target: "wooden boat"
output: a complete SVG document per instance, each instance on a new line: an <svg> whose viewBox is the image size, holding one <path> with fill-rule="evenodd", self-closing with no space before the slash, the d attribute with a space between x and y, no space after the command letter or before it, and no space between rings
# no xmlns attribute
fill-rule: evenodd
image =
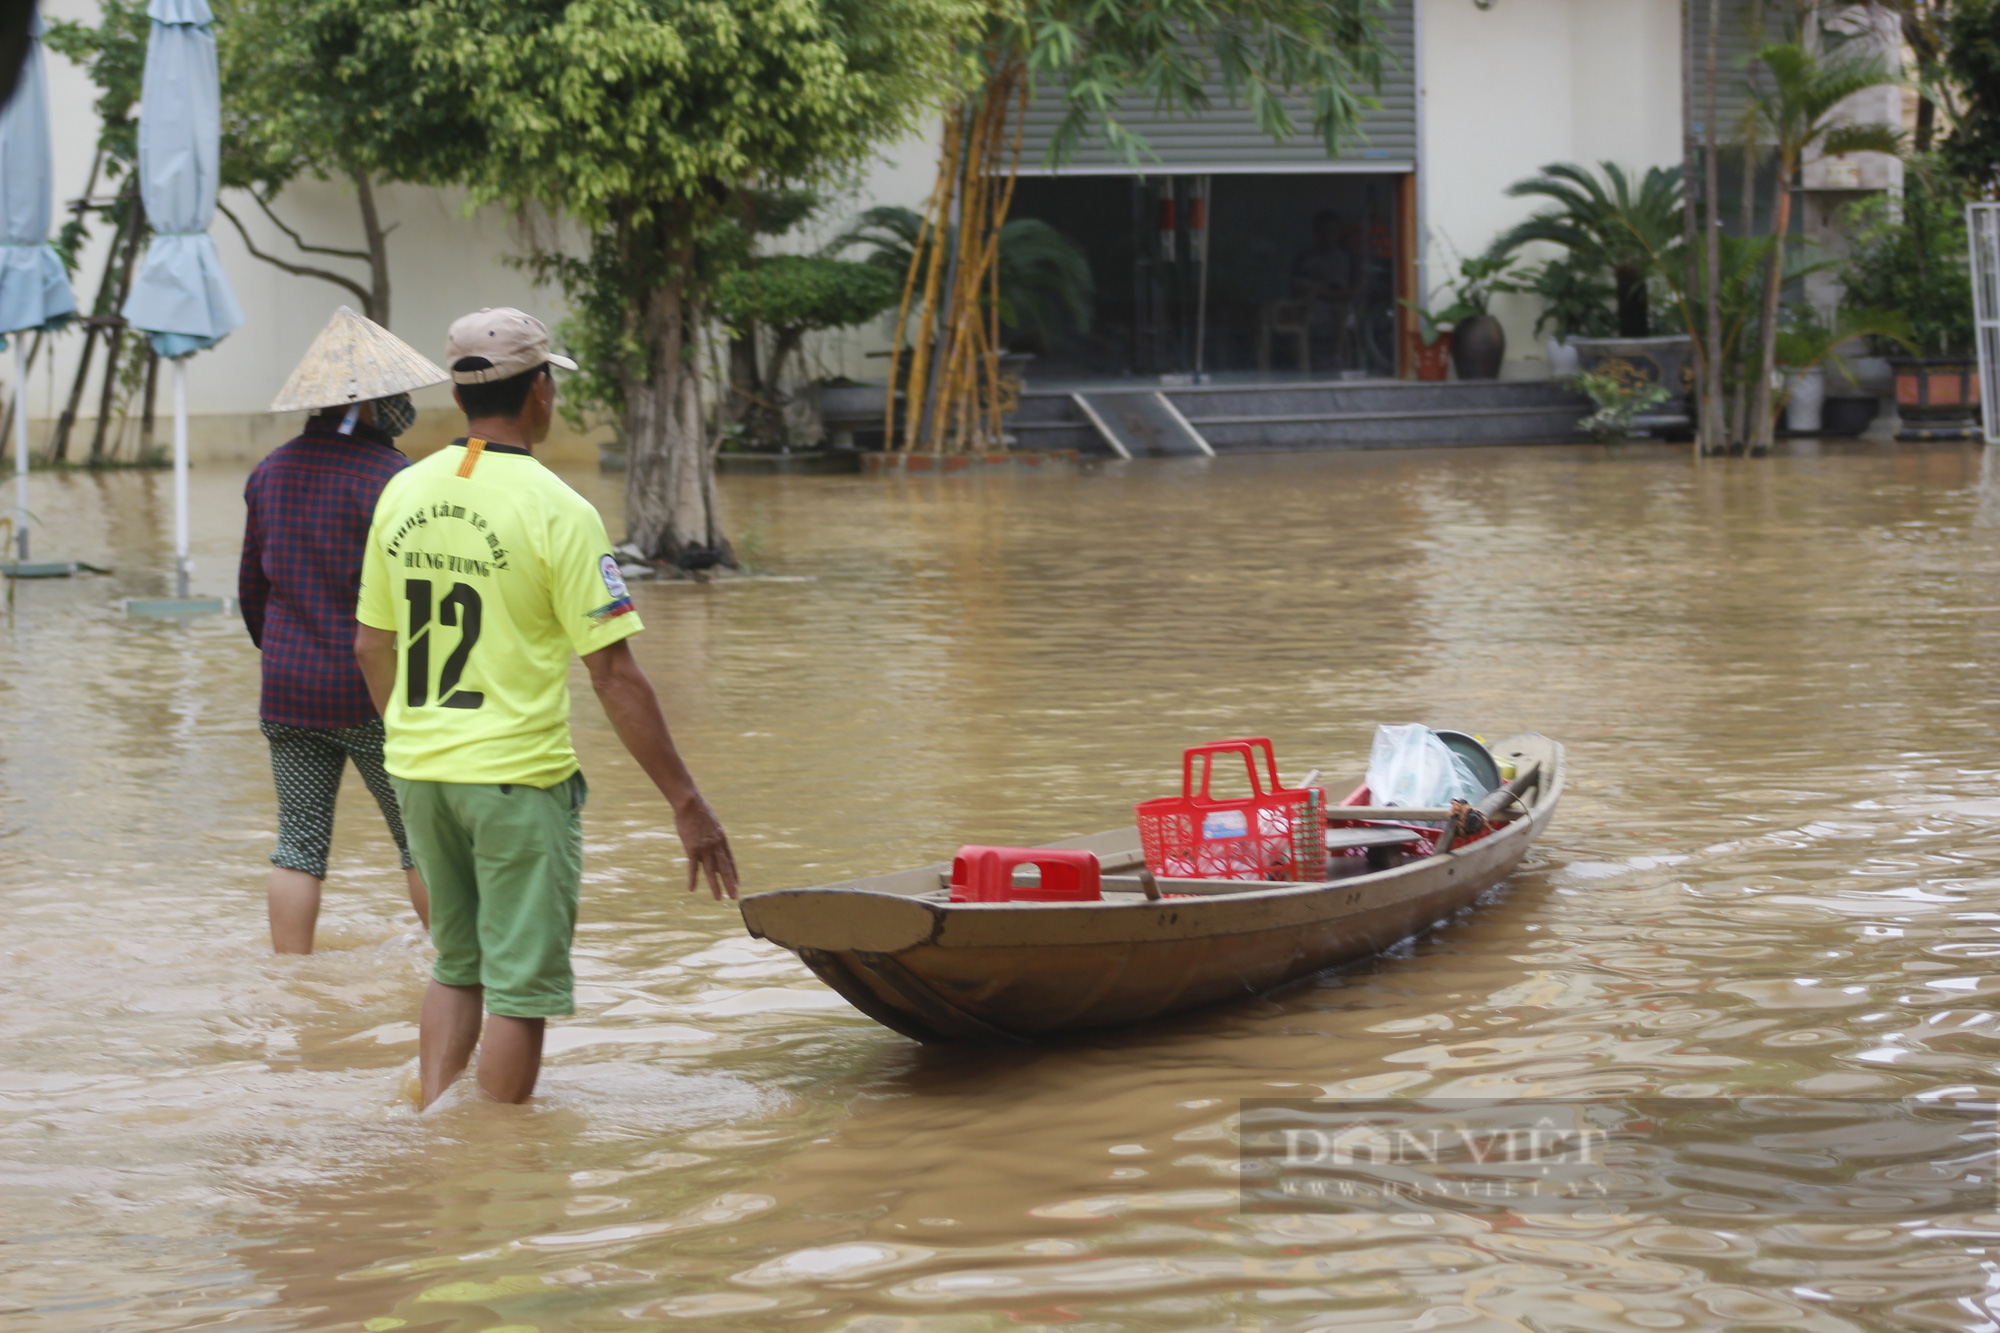
<svg viewBox="0 0 2000 1333"><path fill-rule="evenodd" d="M1096 852L1104 871L1102 902L950 902L950 862L815 887L757 893L740 902L748 931L794 951L821 979L882 1025L922 1042L1029 1042L1043 1035L1139 1023L1258 994L1392 946L1466 907L1513 872L1553 815L1563 787L1564 748L1530 732L1499 743L1493 753L1514 763L1518 777L1481 804L1494 818L1484 835L1440 849L1390 822L1446 813L1371 809L1359 813L1380 822L1359 825L1353 804L1328 808L1330 846L1347 853L1329 858L1351 870L1319 883L1159 879L1141 873L1144 863L1135 826L1048 845Z"/></svg>

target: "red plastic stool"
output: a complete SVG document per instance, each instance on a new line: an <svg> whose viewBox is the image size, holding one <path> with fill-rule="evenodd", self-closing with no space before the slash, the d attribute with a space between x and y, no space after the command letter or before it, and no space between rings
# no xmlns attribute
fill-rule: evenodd
<svg viewBox="0 0 2000 1333"><path fill-rule="evenodd" d="M960 848L953 861L950 902L1046 901L1050 902L1101 901L1101 872L1098 857L1089 851L968 845ZM1016 887L1012 881L1015 868L1032 864L1041 871L1039 887Z"/></svg>

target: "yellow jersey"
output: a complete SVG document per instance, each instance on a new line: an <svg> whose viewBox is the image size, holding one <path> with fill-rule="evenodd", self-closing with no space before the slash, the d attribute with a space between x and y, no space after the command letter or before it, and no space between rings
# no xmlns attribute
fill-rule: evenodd
<svg viewBox="0 0 2000 1333"><path fill-rule="evenodd" d="M380 495L364 555L356 619L397 636L397 677L386 720L385 764L390 773L409 780L550 787L578 769L568 727L570 653L587 656L642 629L597 510L522 448L463 439L393 476Z"/></svg>

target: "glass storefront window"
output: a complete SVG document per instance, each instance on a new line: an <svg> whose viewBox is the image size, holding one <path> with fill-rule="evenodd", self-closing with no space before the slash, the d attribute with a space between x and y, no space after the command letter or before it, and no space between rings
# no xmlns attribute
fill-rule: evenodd
<svg viewBox="0 0 2000 1333"><path fill-rule="evenodd" d="M1036 384L1162 377L1244 381L1391 377L1396 373L1397 177L1387 174L1341 173L1218 174L1206 175L1027 177L1019 181L1009 219L1036 218L1067 237L1088 260L1092 291L1089 329L1068 320L1008 331L1011 349L1032 354L1026 374Z"/></svg>

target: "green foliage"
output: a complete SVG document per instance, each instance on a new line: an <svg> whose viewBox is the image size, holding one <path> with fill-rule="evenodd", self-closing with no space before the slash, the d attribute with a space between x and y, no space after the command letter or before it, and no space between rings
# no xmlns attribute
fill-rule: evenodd
<svg viewBox="0 0 2000 1333"><path fill-rule="evenodd" d="M1791 371L1805 371L1825 364L1849 384L1855 383L1855 376L1839 348L1858 338L1868 338L1878 343L1910 347L1914 336L1903 312L1857 308L1846 304L1828 321L1810 304L1788 308L1781 323L1776 346L1777 365Z"/></svg>
<svg viewBox="0 0 2000 1333"><path fill-rule="evenodd" d="M895 304L900 293L901 277L877 265L813 255L781 255L763 258L752 265L723 275L715 286L714 308L723 321L740 332L760 324L778 330L816 331L858 325L874 318Z"/></svg>
<svg viewBox="0 0 2000 1333"><path fill-rule="evenodd" d="M1990 196L2000 185L2000 4L1992 0L1961 0L1945 23L1945 65L1962 98L1957 124L1941 149L1947 166L1970 190Z"/></svg>
<svg viewBox="0 0 2000 1333"><path fill-rule="evenodd" d="M1399 302L1417 317L1420 342L1428 348L1463 321L1487 313L1491 294L1519 290L1516 274L1511 271L1511 259L1490 253L1486 255L1456 260L1457 276L1444 285L1455 297L1451 305L1436 309L1403 298Z"/></svg>
<svg viewBox="0 0 2000 1333"><path fill-rule="evenodd" d="M955 41L977 12L966 0L522 0L503 6L472 0L318 0L305 19L313 51L350 87L396 90L376 100L358 128L360 140L419 179L467 185L474 203L535 204L562 211L588 227L617 226L655 255L688 247L724 211L735 188L760 183L811 184L863 164L876 144L914 127L916 115L961 68Z"/></svg>
<svg viewBox="0 0 2000 1333"><path fill-rule="evenodd" d="M1582 372L1565 378L1566 383L1591 399L1598 410L1579 421L1578 427L1602 442L1631 438L1635 433L1635 420L1649 409L1667 401L1672 395L1666 387L1654 383L1632 382L1607 373Z"/></svg>
<svg viewBox="0 0 2000 1333"><path fill-rule="evenodd" d="M115 181L136 167L137 109L150 22L146 14L146 0L101 0L97 26L70 20L49 20L43 41L48 48L82 67L99 91L93 105L100 119L96 149L105 177ZM53 246L73 275L89 233L84 217L73 214L59 229Z"/></svg>
<svg viewBox="0 0 2000 1333"><path fill-rule="evenodd" d="M1374 101L1360 90L1378 87L1387 52L1383 22L1386 0L1155 0L1142 4L1095 0L1012 0L994 6L979 48L988 69L1021 61L1036 84L1054 93L1063 111L1047 154L1051 166L1069 158L1089 133L1102 133L1108 147L1135 164L1152 154L1144 139L1124 123L1125 105L1146 105L1171 115L1198 115L1210 106L1204 82L1218 75L1231 101L1247 106L1260 130L1276 139L1298 131L1285 95L1302 90L1310 95L1312 130L1331 154Z"/></svg>
<svg viewBox="0 0 2000 1333"><path fill-rule="evenodd" d="M742 206L760 192L830 183L866 163L877 144L913 130L919 113L965 73L958 42L980 16L972 0L524 0L501 6L474 0L317 0L303 21L307 44L338 80L358 90L394 91L370 105L352 132L357 142L405 179L467 187L471 202L544 209L580 224L589 239L584 254L547 249L529 264L538 276L560 282L572 307L560 333L590 371L565 385L573 410L597 408L629 415L633 392L677 392L695 341L686 334L699 317L733 247L747 255L756 226ZM636 452L661 446L648 439L627 441Z"/></svg>
<svg viewBox="0 0 2000 1333"><path fill-rule="evenodd" d="M1049 341L1068 329L1088 333L1095 304L1094 283L1087 256L1071 238L1039 219L1013 219L1001 227L998 249L1000 315L1003 325ZM866 211L855 226L827 247L835 251L854 245L867 245L866 262L895 275L898 291L911 266L922 220L914 210L886 205Z"/></svg>
<svg viewBox="0 0 2000 1333"><path fill-rule="evenodd" d="M1913 161L1900 210L1884 199L1864 201L1851 212L1848 225L1856 234L1856 249L1841 269L1847 311L1897 311L1905 318L1908 334L1902 339L1921 356L1967 355L1974 347L1971 282L1967 257L1967 239L1962 197L1950 181L1928 163ZM1879 351L1889 352L1886 336L1877 336Z"/></svg>
<svg viewBox="0 0 2000 1333"><path fill-rule="evenodd" d="M223 95L222 186L255 189L267 199L303 172L322 179L359 170L379 171L382 165L367 153L367 141L352 134L356 124L384 95L383 88L361 86L335 77L333 70L316 58L304 39L316 0L210 0L215 11L218 66Z"/></svg>
<svg viewBox="0 0 2000 1333"><path fill-rule="evenodd" d="M1723 233L1718 236L1719 265L1717 286L1721 343L1720 359L1726 400L1746 394L1754 387L1757 357L1755 341L1760 328L1768 265L1777 247L1775 238L1769 235L1746 237ZM1707 255L1705 247L1697 247L1694 292L1684 291L1686 271L1671 272L1669 285L1685 308L1690 328L1706 330ZM1787 248L1784 258L1784 281L1798 284L1813 273L1830 271L1836 266L1830 261L1809 259L1803 250Z"/></svg>
<svg viewBox="0 0 2000 1333"><path fill-rule="evenodd" d="M94 106L100 120L98 147L106 156L106 173L115 179L136 164L137 115L150 22L146 14L147 0L99 0L99 22L95 27L75 20L49 20L43 40L48 49L80 65L99 90Z"/></svg>
<svg viewBox="0 0 2000 1333"><path fill-rule="evenodd" d="M1490 254L1462 259L1458 262L1459 276L1450 284L1458 305L1470 313L1456 317L1462 319L1477 314L1488 314L1492 294L1513 290L1515 276L1511 271L1512 262L1509 258Z"/></svg>
<svg viewBox="0 0 2000 1333"><path fill-rule="evenodd" d="M1792 165L1814 147L1823 155L1836 156L1861 150L1897 154L1903 146L1896 130L1884 125L1840 123L1834 113L1840 104L1861 91L1901 81L1896 71L1872 54L1843 48L1821 56L1796 43L1778 43L1762 47L1757 56L1770 78L1750 85L1750 103L1760 130L1779 150L1781 162Z"/></svg>
<svg viewBox="0 0 2000 1333"><path fill-rule="evenodd" d="M1608 337L1616 334L1616 318L1613 303L1616 292L1601 270L1592 271L1568 255L1525 270L1502 290L1538 296L1543 304L1535 326L1535 333L1552 332L1560 341L1575 337Z"/></svg>
<svg viewBox="0 0 2000 1333"><path fill-rule="evenodd" d="M998 251L999 312L1003 325L1042 337L1046 344L1067 326L1079 333L1089 332L1095 303L1094 283L1087 256L1071 238L1043 220L1024 218L1007 222L1000 231Z"/></svg>
<svg viewBox="0 0 2000 1333"><path fill-rule="evenodd" d="M1654 282L1667 279L1680 263L1683 243L1683 198L1679 167L1652 167L1637 182L1619 163L1601 162L1602 178L1578 164L1558 163L1545 166L1540 175L1514 183L1506 192L1511 197L1545 197L1556 204L1503 232L1488 249L1492 257L1510 256L1531 242L1547 242L1565 248L1570 269L1565 282L1610 283L1617 308L1617 335L1642 338L1652 332L1648 289Z"/></svg>

